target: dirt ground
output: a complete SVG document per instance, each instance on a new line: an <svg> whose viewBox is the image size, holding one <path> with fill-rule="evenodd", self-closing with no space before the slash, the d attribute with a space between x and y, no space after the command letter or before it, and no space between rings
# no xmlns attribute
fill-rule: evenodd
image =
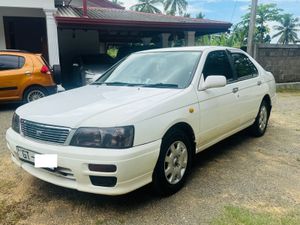
<svg viewBox="0 0 300 225"><path fill-rule="evenodd" d="M13 110L17 107L13 105L0 105L0 224L33 224L37 225L48 224L148 224L209 224L222 213L224 207L231 206L241 207L253 211L270 213L276 216L296 211L300 213L300 91L291 93L279 93L277 103L274 107L270 121L269 128L265 136L261 138L251 138L246 132L242 132L216 145L197 156L193 171L186 185L179 193L167 198L159 198L153 195L149 187L145 187L125 196L113 197L102 196L84 193L55 186L37 179L23 171L11 162L5 141L5 131L10 126Z"/></svg>

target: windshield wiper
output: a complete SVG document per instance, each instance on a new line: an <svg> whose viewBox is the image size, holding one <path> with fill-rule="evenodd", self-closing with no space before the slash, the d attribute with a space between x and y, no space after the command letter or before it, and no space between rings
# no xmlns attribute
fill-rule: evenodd
<svg viewBox="0 0 300 225"><path fill-rule="evenodd" d="M92 84L96 85L100 85L115 86L138 86L141 84L136 84L121 82L96 82Z"/></svg>
<svg viewBox="0 0 300 225"><path fill-rule="evenodd" d="M176 84L158 83L154 84L146 84L142 86L145 87L150 87L157 88L155 87L160 88L178 88L178 85Z"/></svg>

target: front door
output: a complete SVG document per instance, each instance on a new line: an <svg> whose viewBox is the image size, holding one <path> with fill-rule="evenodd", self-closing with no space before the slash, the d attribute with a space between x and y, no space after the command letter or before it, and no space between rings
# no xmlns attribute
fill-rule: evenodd
<svg viewBox="0 0 300 225"><path fill-rule="evenodd" d="M4 54L0 55L0 100L15 100L19 99L20 86L24 77L26 73L24 69L27 68L28 70L32 70L32 64L30 68L30 66L26 64L26 67L25 64L26 60L24 57L8 54L7 55Z"/></svg>
<svg viewBox="0 0 300 225"><path fill-rule="evenodd" d="M249 57L243 53L238 51L231 51L230 53L233 63L234 68L236 72L237 78L237 83L239 87L239 96L241 113L240 114L240 119L241 125L245 125L252 122L255 118L257 114L262 100L265 93L265 91L262 86L262 79L259 75L259 71Z"/></svg>
<svg viewBox="0 0 300 225"><path fill-rule="evenodd" d="M204 82L207 77L213 75L221 75L225 76L227 80L227 84L225 87L213 88L202 91L198 91L198 96L200 111L200 139L198 149L201 150L205 148L213 142L218 140L228 133L238 128L240 124L239 118L238 101L238 95L236 91L235 75L234 75L232 67L229 60L227 52L222 50L223 51L213 51L208 54L206 60L203 70L201 80L200 82Z"/></svg>

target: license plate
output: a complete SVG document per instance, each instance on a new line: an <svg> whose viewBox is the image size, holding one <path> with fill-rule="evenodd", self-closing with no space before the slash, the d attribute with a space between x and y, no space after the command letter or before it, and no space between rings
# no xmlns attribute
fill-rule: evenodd
<svg viewBox="0 0 300 225"><path fill-rule="evenodd" d="M25 149L21 147L17 147L17 151L19 159L23 161L25 161L34 165L35 161L34 160L36 152L35 152Z"/></svg>

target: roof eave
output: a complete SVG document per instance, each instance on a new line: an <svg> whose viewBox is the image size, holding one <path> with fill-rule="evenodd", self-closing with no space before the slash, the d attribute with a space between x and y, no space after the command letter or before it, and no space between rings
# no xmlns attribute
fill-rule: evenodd
<svg viewBox="0 0 300 225"><path fill-rule="evenodd" d="M158 28L166 28L193 29L204 29L211 28L218 29L226 31L230 30L228 29L233 25L230 23L190 23L168 22L140 21L122 20L100 19L95 19L80 17L66 17L56 16L56 20L59 25L66 25L70 24L75 25L98 25L121 26L139 27Z"/></svg>

